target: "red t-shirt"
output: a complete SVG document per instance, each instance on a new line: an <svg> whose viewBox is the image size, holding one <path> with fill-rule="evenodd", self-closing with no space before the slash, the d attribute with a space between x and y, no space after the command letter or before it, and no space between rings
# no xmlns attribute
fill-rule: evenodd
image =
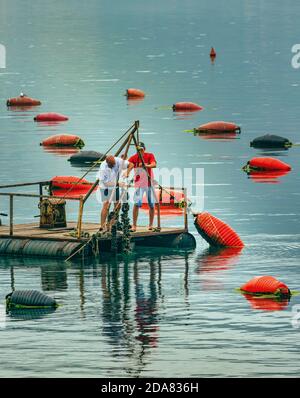
<svg viewBox="0 0 300 398"><path fill-rule="evenodd" d="M138 153L135 154L128 159L128 161L134 164L135 172L135 186L138 187L146 187L150 186L149 182L148 175L150 175L150 178L153 179L153 172L152 168L147 168L147 173L145 170L142 166L142 163ZM153 154L151 153L144 152L142 156L145 164L150 164L154 162L156 162L156 160Z"/></svg>

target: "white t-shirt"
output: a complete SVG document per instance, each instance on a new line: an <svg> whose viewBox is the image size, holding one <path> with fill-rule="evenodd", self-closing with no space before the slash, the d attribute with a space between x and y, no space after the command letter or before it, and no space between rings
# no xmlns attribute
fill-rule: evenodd
<svg viewBox="0 0 300 398"><path fill-rule="evenodd" d="M98 175L100 188L104 188L111 187L111 183L117 184L116 183L118 179L120 179L122 171L123 170L127 169L128 167L129 162L128 161L121 158L115 157L115 165L111 168L110 168L105 160L100 166Z"/></svg>

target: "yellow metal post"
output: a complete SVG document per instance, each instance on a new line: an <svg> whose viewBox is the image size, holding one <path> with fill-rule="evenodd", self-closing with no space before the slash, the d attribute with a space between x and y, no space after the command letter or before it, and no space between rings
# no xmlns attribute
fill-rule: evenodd
<svg viewBox="0 0 300 398"><path fill-rule="evenodd" d="M188 221L187 204L187 189L185 188L183 188L184 198L184 227L187 232L188 230Z"/></svg>
<svg viewBox="0 0 300 398"><path fill-rule="evenodd" d="M79 240L81 236L82 226L83 209L84 203L84 198L82 195L80 198L79 211L78 215L77 232L77 237Z"/></svg>
<svg viewBox="0 0 300 398"><path fill-rule="evenodd" d="M10 219L10 236L14 235L13 234L13 195L11 194L9 195L10 201L10 211L9 215Z"/></svg>

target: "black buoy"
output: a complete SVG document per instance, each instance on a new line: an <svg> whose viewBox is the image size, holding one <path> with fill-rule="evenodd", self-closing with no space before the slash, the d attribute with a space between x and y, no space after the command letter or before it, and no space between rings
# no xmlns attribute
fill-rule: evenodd
<svg viewBox="0 0 300 398"><path fill-rule="evenodd" d="M7 310L18 309L37 309L56 308L58 305L54 299L38 291L34 290L18 290L14 291L6 296L6 306Z"/></svg>
<svg viewBox="0 0 300 398"><path fill-rule="evenodd" d="M255 138L251 143L250 141L250 147L266 149L264 148L282 148L287 149L293 145L289 140L289 139L279 136L271 134L266 134L266 135L259 137Z"/></svg>
<svg viewBox="0 0 300 398"><path fill-rule="evenodd" d="M101 159L103 160L106 158L105 157L102 153L94 151L80 151L80 152L73 155L67 160L71 162L72 163L83 164L96 162L97 161Z"/></svg>

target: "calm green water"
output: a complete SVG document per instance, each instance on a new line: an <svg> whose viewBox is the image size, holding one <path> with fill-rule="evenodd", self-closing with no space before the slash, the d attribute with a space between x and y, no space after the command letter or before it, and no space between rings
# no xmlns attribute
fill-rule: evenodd
<svg viewBox="0 0 300 398"><path fill-rule="evenodd" d="M83 170L71 168L66 155L45 152L38 143L50 134L67 133L79 134L86 142L86 149L103 151L138 118L141 123L141 135L149 150L155 153L159 166L205 168L205 209L224 220L237 230L247 247L241 252L212 253L191 224L190 228L197 240L197 249L191 253L175 253L153 249L140 249L130 257L112 260L103 256L99 261L83 264L70 264L49 260L0 258L0 295L2 303L11 289L39 289L56 298L62 305L55 313L8 316L0 324L1 376L103 377L132 376L300 376L300 329L292 328L292 306L300 303L300 296L293 296L289 305L275 312L259 309L233 290L253 276L270 274L287 283L292 290L300 290L299 263L300 247L299 148L269 154L290 163L293 170L279 180L257 183L240 170L251 157L264 154L249 147L249 142L257 136L270 132L286 136L293 142L300 142L298 122L300 71L291 67L291 48L300 38L299 16L300 4L294 1L202 1L102 1L53 1L0 0L0 42L7 47L7 69L0 69L0 133L2 148L0 162L0 183L46 180L55 175L81 175ZM242 134L237 140L205 140L182 131L212 120L231 120L242 126ZM21 92L43 100L43 105L37 110L7 110L5 100ZM204 105L204 111L183 117L169 110L154 108L187 100ZM68 123L46 127L33 122L35 113L49 111L64 113L71 117ZM16 222L31 222L39 210L33 202L16 201ZM139 87L147 93L145 101L129 104L123 95L127 87ZM91 199L85 219L98 222L100 205ZM213 44L218 54L215 64L211 65L208 54ZM179 225L180 219L172 218L163 221L169 225ZM69 219L76 217L76 207L69 207ZM7 212L8 204L2 198L0 212ZM141 222L146 222L145 214L141 214Z"/></svg>

